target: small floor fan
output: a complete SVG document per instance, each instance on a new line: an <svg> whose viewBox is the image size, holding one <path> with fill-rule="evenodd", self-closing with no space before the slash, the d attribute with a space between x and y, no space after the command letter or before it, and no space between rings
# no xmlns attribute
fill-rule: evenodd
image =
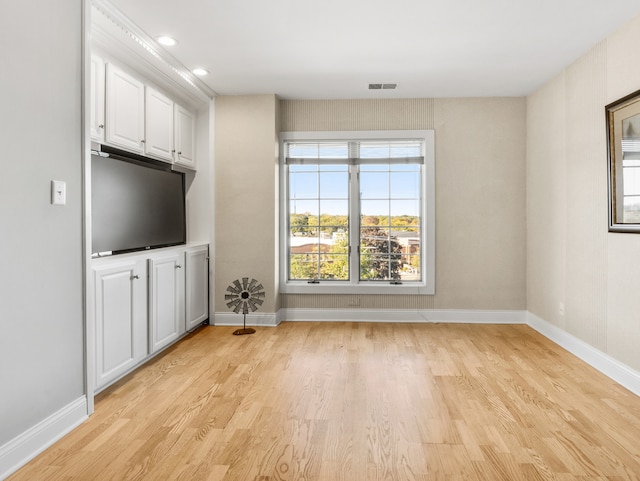
<svg viewBox="0 0 640 481"><path fill-rule="evenodd" d="M251 334L257 332L253 328L246 328L246 316L250 311L254 313L263 302L265 297L264 287L253 278L250 282L248 277L243 277L242 281L236 280L230 285L226 289L225 299L227 306L236 313L242 311L243 317L243 328L233 332L234 335Z"/></svg>

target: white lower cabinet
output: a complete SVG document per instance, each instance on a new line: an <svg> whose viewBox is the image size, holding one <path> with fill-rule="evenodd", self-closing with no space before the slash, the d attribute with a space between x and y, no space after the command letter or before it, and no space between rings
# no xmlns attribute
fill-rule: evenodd
<svg viewBox="0 0 640 481"><path fill-rule="evenodd" d="M208 244L195 244L95 259L91 260L92 272L92 288L95 324L95 390L99 391L146 361L155 353L174 342L208 318L208 277Z"/></svg>
<svg viewBox="0 0 640 481"><path fill-rule="evenodd" d="M129 370L147 356L147 307L146 262L142 259L130 258L132 259L104 262L93 266L95 301L96 347L96 388L103 387Z"/></svg>
<svg viewBox="0 0 640 481"><path fill-rule="evenodd" d="M176 340L185 332L185 278L184 251L153 255L149 257L149 348L151 353L155 352Z"/></svg>
<svg viewBox="0 0 640 481"><path fill-rule="evenodd" d="M208 311L209 297L208 288L209 262L208 245L202 245L186 249L185 255L186 295L186 329L191 330L208 318Z"/></svg>

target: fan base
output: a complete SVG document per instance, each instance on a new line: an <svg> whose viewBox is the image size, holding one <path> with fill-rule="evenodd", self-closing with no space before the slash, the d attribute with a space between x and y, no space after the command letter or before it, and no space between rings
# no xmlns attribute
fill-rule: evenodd
<svg viewBox="0 0 640 481"><path fill-rule="evenodd" d="M242 329L238 329L233 332L233 335L237 335L252 334L256 332L255 329L251 328L244 328Z"/></svg>

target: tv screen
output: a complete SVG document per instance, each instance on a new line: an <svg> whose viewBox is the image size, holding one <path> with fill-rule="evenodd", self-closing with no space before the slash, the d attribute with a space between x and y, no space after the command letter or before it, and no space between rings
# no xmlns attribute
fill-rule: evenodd
<svg viewBox="0 0 640 481"><path fill-rule="evenodd" d="M98 155L92 155L91 171L92 221L92 254L107 252L115 253L184 244L186 239L185 194L184 174L137 160L116 156L103 157Z"/></svg>

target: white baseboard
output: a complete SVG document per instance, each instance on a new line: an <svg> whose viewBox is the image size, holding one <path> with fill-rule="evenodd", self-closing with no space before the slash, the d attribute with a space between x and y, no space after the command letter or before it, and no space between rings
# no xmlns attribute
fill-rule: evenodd
<svg viewBox="0 0 640 481"><path fill-rule="evenodd" d="M366 309L316 309L284 308L275 313L268 313L264 314L256 313L247 314L246 321L247 326L277 326L283 321L310 321L373 322L454 323L507 324L526 324L526 311L512 310L410 310L402 309L396 310ZM214 316L214 325L221 326L243 326L243 315L225 312L216 312Z"/></svg>
<svg viewBox="0 0 640 481"><path fill-rule="evenodd" d="M0 480L4 479L82 423L87 419L87 397L82 396L7 443L0 447Z"/></svg>
<svg viewBox="0 0 640 481"><path fill-rule="evenodd" d="M280 321L277 313L268 313L264 314L256 313L252 313L246 315L246 326L265 326L274 327L278 325ZM224 312L216 312L214 315L214 320L213 324L217 326L243 326L243 315L239 314Z"/></svg>
<svg viewBox="0 0 640 481"><path fill-rule="evenodd" d="M465 323L488 324L526 324L541 334L631 391L640 397L640 373L574 336L527 311L513 310L439 310L325 309L284 308L273 314L247 314L247 326L276 326L282 321L305 322L400 322L423 323ZM224 312L215 314L215 325L230 326L242 326L242 315Z"/></svg>
<svg viewBox="0 0 640 481"><path fill-rule="evenodd" d="M544 320L527 311L527 324L535 330L561 347L565 349L635 394L640 396L640 372L637 371L615 359L562 329Z"/></svg>
<svg viewBox="0 0 640 481"><path fill-rule="evenodd" d="M526 312L514 310L384 310L380 309L374 310L352 309L302 309L289 308L280 310L279 316L282 321L328 321L333 322L337 321L352 322L400 322L423 323L470 323L493 324L524 324L526 320Z"/></svg>

